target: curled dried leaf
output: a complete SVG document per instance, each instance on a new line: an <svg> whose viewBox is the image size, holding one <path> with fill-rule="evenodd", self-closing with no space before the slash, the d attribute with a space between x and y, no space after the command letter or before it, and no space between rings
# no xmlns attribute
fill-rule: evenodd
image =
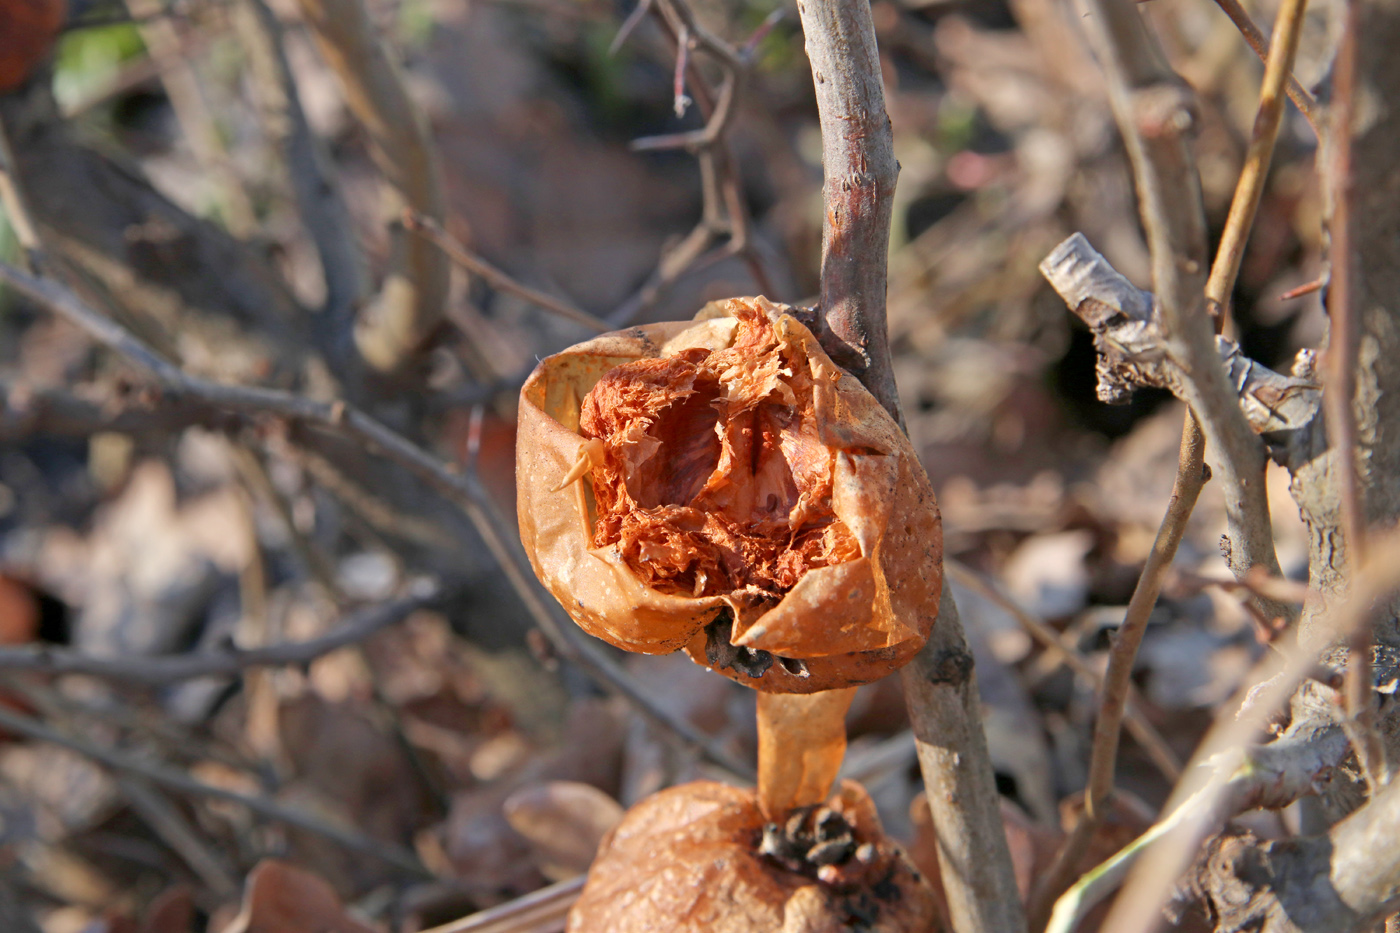
<svg viewBox="0 0 1400 933"><path fill-rule="evenodd" d="M580 898L569 915L567 933L589 933L667 930L676 933L747 933L756 929L790 933L833 933L852 930L888 932L931 930L935 914L934 894L925 880L883 832L871 800L860 786L847 780L826 804L796 810L782 824L766 823L753 792L710 782L696 782L662 791L634 807L603 843Z"/></svg>
<svg viewBox="0 0 1400 933"><path fill-rule="evenodd" d="M902 665L922 646L935 619L941 586L941 523L927 478L901 429L858 381L835 366L789 308L754 297L718 303L721 314L695 322L658 324L601 336L543 360L522 389L517 454L517 487L522 540L541 579L583 629L626 650L657 654L685 648L694 660L766 692L811 693L869 682Z"/></svg>

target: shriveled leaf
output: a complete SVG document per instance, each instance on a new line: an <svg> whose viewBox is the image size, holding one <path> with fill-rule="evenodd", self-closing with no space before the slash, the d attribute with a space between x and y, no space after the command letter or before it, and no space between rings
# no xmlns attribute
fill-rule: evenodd
<svg viewBox="0 0 1400 933"><path fill-rule="evenodd" d="M195 908L193 892L186 885L177 885L166 889L153 900L145 911L139 933L192 933L195 917Z"/></svg>
<svg viewBox="0 0 1400 933"><path fill-rule="evenodd" d="M257 865L249 875L242 910L237 918L224 929L223 933L357 933L381 933L374 928L358 921L348 915L332 887L317 875L276 860L266 859Z"/></svg>

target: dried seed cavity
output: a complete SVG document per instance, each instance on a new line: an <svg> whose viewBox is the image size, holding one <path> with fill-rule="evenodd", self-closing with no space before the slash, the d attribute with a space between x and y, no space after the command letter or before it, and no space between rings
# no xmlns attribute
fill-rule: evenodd
<svg viewBox="0 0 1400 933"><path fill-rule="evenodd" d="M854 828L841 813L825 806L810 806L795 809L783 824L769 823L765 825L759 848L760 853L773 859L791 871L823 879L822 869L849 863L861 847L857 845Z"/></svg>

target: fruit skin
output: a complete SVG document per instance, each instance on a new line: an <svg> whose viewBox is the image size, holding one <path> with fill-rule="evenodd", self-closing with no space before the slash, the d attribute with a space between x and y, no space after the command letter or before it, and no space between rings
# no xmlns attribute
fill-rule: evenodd
<svg viewBox="0 0 1400 933"><path fill-rule="evenodd" d="M777 933L839 933L859 928L872 933L922 933L933 928L937 909L934 891L902 852L885 836L870 798L861 786L846 780L826 806L807 819L829 812L838 814L843 832L851 831L847 857L839 865L787 864L781 855L765 854L765 822L752 791L700 780L661 791L633 807L602 842L582 894L569 914L567 933L622 933L664 931L671 933L748 933L762 930Z"/></svg>
<svg viewBox="0 0 1400 933"><path fill-rule="evenodd" d="M942 583L941 520L926 475L902 430L857 380L831 363L813 335L786 308L759 297L716 302L696 321L655 324L602 335L543 360L522 388L517 445L517 502L521 539L538 577L582 629L624 650L658 655L684 648L693 660L760 691L782 693L811 693L871 682L902 666L922 647L935 620ZM787 340L799 346L817 377L817 410L823 441L836 451L832 507L860 543L860 558L810 570L777 604L748 609L739 593L694 597L665 593L647 586L612 547L593 548L592 486L579 469L587 440L578 432L581 401L603 376L624 362L678 354L690 348L725 349L732 343L742 313L764 313ZM733 624L728 641L718 638L713 623L725 612Z"/></svg>
<svg viewBox="0 0 1400 933"><path fill-rule="evenodd" d="M37 64L48 54L66 19L66 0L0 0L0 92L7 92L16 88L27 78Z"/></svg>

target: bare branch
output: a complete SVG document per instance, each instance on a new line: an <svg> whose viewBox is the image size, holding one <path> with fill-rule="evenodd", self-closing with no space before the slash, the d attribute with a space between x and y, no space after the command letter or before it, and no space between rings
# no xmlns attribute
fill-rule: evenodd
<svg viewBox="0 0 1400 933"><path fill-rule="evenodd" d="M1172 814L1139 850L1145 849L1102 929L1107 933L1140 933L1143 917L1156 916L1170 889L1192 859L1202 840L1219 828L1219 821L1245 807L1282 806L1314 787L1312 767L1325 768L1345 757L1351 748L1326 703L1310 703L1306 692L1295 698L1297 687L1317 670L1319 657L1326 644L1314 648L1267 656L1243 682L1251 686L1222 708L1196 753L1196 760L1211 766L1189 771L1174 791L1167 811ZM1348 597L1330 610L1335 637L1345 639L1362 623L1378 601L1389 598L1400 584L1400 536L1393 532L1376 538L1366 564L1359 569ZM1280 747L1266 753L1255 743L1273 714L1294 696L1294 725L1274 744ZM1387 678L1386 689L1393 693L1396 663L1377 665ZM1072 889L1059 903L1065 906L1076 892ZM1283 741L1291 736L1292 748Z"/></svg>
<svg viewBox="0 0 1400 933"><path fill-rule="evenodd" d="M1099 399L1111 403L1126 401L1137 387L1167 388L1187 401L1186 374L1167 349L1160 309L1152 294L1137 289L1097 252L1081 234L1076 233L1057 246L1040 265L1042 273L1070 307L1094 332L1098 349ZM1238 395L1238 404L1253 431L1259 434L1302 429L1312 422L1321 404L1320 387L1309 379L1279 374L1247 358L1232 340L1216 337L1217 366Z"/></svg>
<svg viewBox="0 0 1400 933"><path fill-rule="evenodd" d="M893 150L893 132L885 107L881 68L870 11L865 4L825 0L804 0L798 5L813 73L823 140L824 208L821 286L822 342L833 360L855 373L878 400L902 423L889 350L886 321L887 257L898 166Z"/></svg>
<svg viewBox="0 0 1400 933"><path fill-rule="evenodd" d="M980 717L980 706L973 662L949 586L944 585L938 619L924 648L900 671L937 840L940 872L955 933L1014 933L1025 930L1026 924L1012 869L993 772Z"/></svg>
<svg viewBox="0 0 1400 933"><path fill-rule="evenodd" d="M749 237L748 209L740 195L741 187L727 135L747 83L752 48L738 50L700 24L685 0L642 0L624 23L613 46L618 46L647 10L653 10L676 42L676 76L679 83L683 76L707 122L699 130L640 138L632 142L633 151L685 149L694 153L700 166L702 185L702 216L694 228L679 242L664 252L656 269L646 282L607 317L611 328L625 327L651 306L686 273L731 256L743 257L761 293L776 299L760 259ZM718 93L712 89L690 53L692 47L704 51L720 70L722 77ZM716 249L711 249L726 236L729 242Z"/></svg>
<svg viewBox="0 0 1400 933"><path fill-rule="evenodd" d="M822 132L824 175L824 214L820 312L822 344L836 362L852 371L898 422L902 423L886 327L887 254L898 166L893 154L893 135L884 100L881 69L869 4L839 0L801 0L798 5L815 85ZM955 933L1020 933L1026 926L1016 884L985 736L973 663L950 588L943 586L938 619L925 646L900 673L937 838L944 891Z"/></svg>
<svg viewBox="0 0 1400 933"><path fill-rule="evenodd" d="M1194 888L1209 899L1220 933L1251 931L1262 933L1307 933L1318 929L1334 933L1369 933L1380 919L1400 908L1400 861L1388 856L1400 831L1400 784L1385 787L1366 805L1336 825L1325 835L1278 843L1257 841L1248 835L1231 834L1212 840L1203 856Z"/></svg>
<svg viewBox="0 0 1400 933"><path fill-rule="evenodd" d="M1051 655L1058 658L1077 675L1101 690L1105 674L1075 649L1070 638L1029 613L1017 603L969 568L959 562L945 559L945 571L947 575L1007 611L1031 637L1041 644ZM1124 713L1126 727L1167 780L1174 781L1181 775L1182 766L1178 757L1164 738L1143 712L1136 688L1131 683L1127 686Z"/></svg>
<svg viewBox="0 0 1400 933"><path fill-rule="evenodd" d="M1104 71L1110 101L1134 169L1140 208L1152 257L1153 278L1164 351L1182 372L1182 392L1207 440L1207 452L1224 487L1230 546L1228 561L1237 578L1258 564L1279 575L1263 474L1265 462L1264 445L1251 430L1217 360L1212 326L1203 306L1207 266L1205 222L1199 180L1185 134L1193 122L1189 92L1167 66L1162 52L1131 0L1079 0L1090 38Z"/></svg>
<svg viewBox="0 0 1400 933"><path fill-rule="evenodd" d="M1203 439L1190 422L1193 417L1189 412L1179 452L1178 468L1169 505L1110 650L1107 670L1104 676L1089 765L1089 775L1084 794L1084 812L1058 852L1053 866L1037 887L1032 908L1032 927L1039 930L1048 919L1053 902L1072 880L1095 832L1112 803L1119 740L1137 655L1153 609L1197 499L1207 478L1202 459Z"/></svg>

